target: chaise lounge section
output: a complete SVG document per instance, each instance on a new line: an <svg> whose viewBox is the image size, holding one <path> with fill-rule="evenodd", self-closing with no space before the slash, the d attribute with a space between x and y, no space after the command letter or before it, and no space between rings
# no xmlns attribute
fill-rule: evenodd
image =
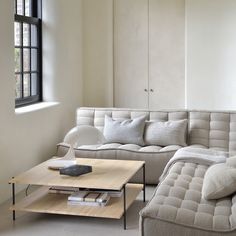
<svg viewBox="0 0 236 236"><path fill-rule="evenodd" d="M210 165L204 165L197 161L193 162L186 159L185 161L178 161L170 167L166 176L160 182L152 198L145 208L140 213L140 232L142 236L156 236L161 235L170 236L174 235L179 236L189 235L194 236L231 236L236 235L236 192L230 195L216 200L205 200L202 195L202 190L205 174ZM236 136L236 115L232 112L193 112L189 111L189 144L199 144L204 148L210 148L207 150L218 150L214 153L223 153L231 156L235 155L236 148L235 144Z"/></svg>

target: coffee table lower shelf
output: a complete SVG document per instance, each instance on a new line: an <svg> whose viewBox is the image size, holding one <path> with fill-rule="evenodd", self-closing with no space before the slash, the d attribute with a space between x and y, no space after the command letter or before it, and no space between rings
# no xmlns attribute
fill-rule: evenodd
<svg viewBox="0 0 236 236"><path fill-rule="evenodd" d="M123 196L119 198L111 198L108 204L104 207L72 205L68 205L67 201L68 195L62 194L58 194L48 193L48 187L41 187L28 196L21 200L10 208L10 210L15 211L21 211L41 213L61 214L66 215L70 215L92 217L97 217L106 218L119 219L123 216L124 212L124 201ZM140 192L144 189L142 184L126 184L126 208L127 210L137 197Z"/></svg>

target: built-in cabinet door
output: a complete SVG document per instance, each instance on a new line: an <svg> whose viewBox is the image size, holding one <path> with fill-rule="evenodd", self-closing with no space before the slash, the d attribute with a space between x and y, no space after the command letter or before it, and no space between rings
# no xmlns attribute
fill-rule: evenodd
<svg viewBox="0 0 236 236"><path fill-rule="evenodd" d="M184 108L185 102L185 0L149 0L149 84L150 88L149 109L155 109Z"/></svg>
<svg viewBox="0 0 236 236"><path fill-rule="evenodd" d="M114 103L115 107L144 108L148 108L148 34L148 0L114 0Z"/></svg>

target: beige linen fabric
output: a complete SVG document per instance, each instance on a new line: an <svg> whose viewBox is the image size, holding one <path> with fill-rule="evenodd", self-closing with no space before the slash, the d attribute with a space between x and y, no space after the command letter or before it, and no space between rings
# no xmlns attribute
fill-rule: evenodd
<svg viewBox="0 0 236 236"><path fill-rule="evenodd" d="M159 122L146 122L145 129L144 140L146 145L157 145L162 146L175 145L186 146L186 137L187 121L186 119L184 120L173 121Z"/></svg>
<svg viewBox="0 0 236 236"><path fill-rule="evenodd" d="M233 195L215 200L207 200L202 197L202 187L205 174L209 166L194 163L182 162L176 162L170 169L169 173L163 181L158 186L152 198L145 208L141 211L140 216L142 236L146 236L163 235L167 236L172 235L173 229L178 228L180 229L174 234L176 236L191 235L186 233L190 227L192 232L196 232L197 233L192 235L216 235L235 235L228 233L236 230L236 192ZM162 223L165 222L166 228L158 228Z"/></svg>
<svg viewBox="0 0 236 236"><path fill-rule="evenodd" d="M229 158L226 160L227 167L228 166L236 168L236 156L234 156Z"/></svg>
<svg viewBox="0 0 236 236"><path fill-rule="evenodd" d="M145 121L146 117L144 116L138 117L138 118L122 120L122 121L118 120L114 120L114 119L106 115L105 116L105 121L103 133L106 140L106 143L114 143L131 144L144 145L143 136L145 124Z"/></svg>
<svg viewBox="0 0 236 236"><path fill-rule="evenodd" d="M235 192L236 192L236 168L228 166L226 163L219 163L221 164L216 164L211 166L207 171L204 178L203 182L202 193L203 198L207 199L208 200L219 199L230 195Z"/></svg>
<svg viewBox="0 0 236 236"><path fill-rule="evenodd" d="M164 147L156 146L149 146L143 147L138 145L130 144L123 145L118 143L109 143L111 144L95 145L84 145L80 147L75 149L75 153L76 157L85 158L109 159L128 160L138 160L145 161L146 165L146 184L157 184L160 176L163 170L167 163L174 154L181 146L172 145ZM58 145L57 154L59 156L64 156L68 150L68 146ZM143 181L142 169L132 180L131 182L135 182L142 183Z"/></svg>

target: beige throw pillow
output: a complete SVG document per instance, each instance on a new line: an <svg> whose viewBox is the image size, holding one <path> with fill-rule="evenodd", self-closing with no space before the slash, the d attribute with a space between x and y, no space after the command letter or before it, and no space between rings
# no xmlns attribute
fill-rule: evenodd
<svg viewBox="0 0 236 236"><path fill-rule="evenodd" d="M225 163L219 163L221 164L216 164L211 166L207 171L204 177L202 189L202 197L206 199L207 200L219 199L220 198L225 197L230 195L236 191L236 168L231 167L229 166Z"/></svg>
<svg viewBox="0 0 236 236"><path fill-rule="evenodd" d="M146 122L144 140L146 145L155 145L162 146L175 145L186 146L186 137L187 125L187 121L186 119L184 120L171 121L163 122L155 121L157 122Z"/></svg>
<svg viewBox="0 0 236 236"><path fill-rule="evenodd" d="M106 140L106 143L114 143L131 144L144 145L143 137L145 122L146 117L144 116L133 119L123 120L125 121L114 120L110 117L106 115L105 118L104 130L103 133Z"/></svg>
<svg viewBox="0 0 236 236"><path fill-rule="evenodd" d="M226 163L228 166L236 168L236 156L232 156L234 157L227 158Z"/></svg>

